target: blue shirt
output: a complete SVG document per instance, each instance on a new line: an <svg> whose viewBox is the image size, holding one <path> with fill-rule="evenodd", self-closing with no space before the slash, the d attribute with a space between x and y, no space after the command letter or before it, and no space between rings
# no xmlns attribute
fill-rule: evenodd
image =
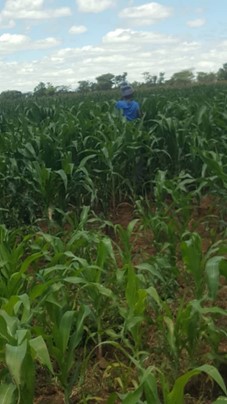
<svg viewBox="0 0 227 404"><path fill-rule="evenodd" d="M117 101L116 105L115 105L117 109L122 110L124 115L128 121L131 121L139 117L139 103L133 100L119 100L121 101Z"/></svg>

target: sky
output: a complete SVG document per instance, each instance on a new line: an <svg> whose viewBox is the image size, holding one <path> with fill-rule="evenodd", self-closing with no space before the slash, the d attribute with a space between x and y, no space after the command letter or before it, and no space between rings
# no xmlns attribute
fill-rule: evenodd
<svg viewBox="0 0 227 404"><path fill-rule="evenodd" d="M144 80L143 72L148 72L152 75L157 75L161 72L165 72L165 77L170 78L173 73L190 68L195 74L200 71L215 72L227 61L227 0L164 0L155 2L140 0L0 0L0 93L7 90L32 91L41 82L67 86L73 90L77 88L80 80L95 80L99 75L110 73L117 75L127 71L129 82Z"/></svg>

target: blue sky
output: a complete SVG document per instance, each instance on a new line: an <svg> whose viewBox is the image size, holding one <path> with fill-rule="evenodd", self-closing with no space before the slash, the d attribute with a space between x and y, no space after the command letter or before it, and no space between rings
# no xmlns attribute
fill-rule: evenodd
<svg viewBox="0 0 227 404"><path fill-rule="evenodd" d="M164 71L168 79L173 73L190 68L195 73L199 71L216 72L227 60L227 26L226 22L227 8L227 0L166 0L154 2L141 0L6 0L0 0L0 92L8 90L32 91L39 82L50 82L54 85L66 85L73 89L77 87L79 80L94 80L99 75L106 73L120 74L127 71L129 80L143 81L143 72L149 72L153 75Z"/></svg>

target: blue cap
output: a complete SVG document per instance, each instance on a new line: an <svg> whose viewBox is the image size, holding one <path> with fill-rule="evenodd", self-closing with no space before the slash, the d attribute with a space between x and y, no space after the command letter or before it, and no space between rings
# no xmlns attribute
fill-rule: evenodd
<svg viewBox="0 0 227 404"><path fill-rule="evenodd" d="M130 86L127 82L123 82L120 87L121 89L122 96L128 96L132 95L134 91L131 85Z"/></svg>

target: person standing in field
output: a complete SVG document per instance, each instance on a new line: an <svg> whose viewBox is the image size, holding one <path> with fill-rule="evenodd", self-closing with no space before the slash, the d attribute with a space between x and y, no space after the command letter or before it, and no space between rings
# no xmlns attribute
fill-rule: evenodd
<svg viewBox="0 0 227 404"><path fill-rule="evenodd" d="M133 96L134 92L132 87L127 83L122 83L121 88L121 93L122 97L121 100L117 101L115 105L117 109L122 111L123 115L128 121L132 121L136 119L141 117L141 113L139 103L133 99Z"/></svg>

